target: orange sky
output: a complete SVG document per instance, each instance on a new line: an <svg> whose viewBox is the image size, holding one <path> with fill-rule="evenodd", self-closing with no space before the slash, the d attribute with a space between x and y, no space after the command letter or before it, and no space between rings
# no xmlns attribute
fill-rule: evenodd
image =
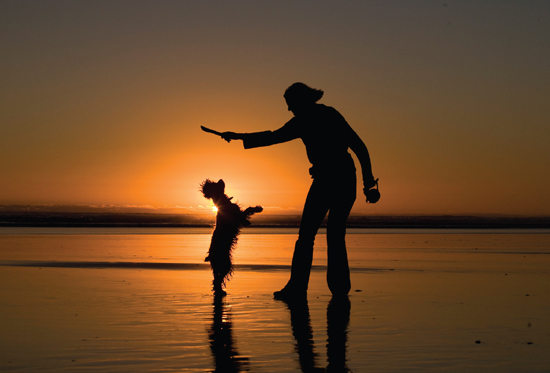
<svg viewBox="0 0 550 373"><path fill-rule="evenodd" d="M230 144L200 131L200 125L239 132L276 129L291 118L282 96L287 86L299 80L326 92L321 102L338 109L367 144L371 154L374 176L380 178L381 201L368 206L360 195L352 212L371 214L499 214L550 215L550 104L550 3L544 1L422 2L371 1L357 2L324 1L274 2L238 1L189 2L181 1L135 2L3 1L0 5L0 87L0 205L26 204L99 205L169 207L183 212L196 211L209 204L198 192L199 183L206 178L226 180L227 192L244 205L263 205L269 213L300 213L310 182L307 157L300 141L260 149L244 150L239 140Z"/></svg>

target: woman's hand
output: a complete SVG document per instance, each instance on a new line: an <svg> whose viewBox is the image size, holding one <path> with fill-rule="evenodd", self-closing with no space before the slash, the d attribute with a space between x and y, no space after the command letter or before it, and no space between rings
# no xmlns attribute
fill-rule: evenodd
<svg viewBox="0 0 550 373"><path fill-rule="evenodd" d="M374 179L374 177L373 177L369 180L364 180L364 190L366 191L376 186L378 181L378 179Z"/></svg>
<svg viewBox="0 0 550 373"><path fill-rule="evenodd" d="M377 202L380 198L380 193L378 189L378 179L374 180L373 178L372 182L366 183L367 182L364 183L365 187L363 190L364 193L366 198L366 202L372 204ZM373 187L376 186L376 189Z"/></svg>
<svg viewBox="0 0 550 373"><path fill-rule="evenodd" d="M236 134L237 133L231 132L223 132L221 135L222 138L229 143L231 140L236 139L237 139Z"/></svg>

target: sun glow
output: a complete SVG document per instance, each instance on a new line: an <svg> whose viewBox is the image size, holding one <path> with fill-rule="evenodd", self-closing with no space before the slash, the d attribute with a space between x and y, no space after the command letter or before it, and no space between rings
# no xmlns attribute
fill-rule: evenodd
<svg viewBox="0 0 550 373"><path fill-rule="evenodd" d="M217 213L218 209L215 205L212 205L212 211L215 213Z"/></svg>

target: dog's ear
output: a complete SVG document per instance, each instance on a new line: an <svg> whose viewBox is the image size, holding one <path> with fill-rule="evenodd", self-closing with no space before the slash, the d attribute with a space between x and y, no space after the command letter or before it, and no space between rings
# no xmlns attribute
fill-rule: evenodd
<svg viewBox="0 0 550 373"><path fill-rule="evenodd" d="M212 187L214 183L209 179L205 179L200 185L200 190L205 198L209 199L212 198Z"/></svg>
<svg viewBox="0 0 550 373"><path fill-rule="evenodd" d="M225 188L225 184L223 180L224 179L220 179L217 184L219 184L222 188L223 191Z"/></svg>

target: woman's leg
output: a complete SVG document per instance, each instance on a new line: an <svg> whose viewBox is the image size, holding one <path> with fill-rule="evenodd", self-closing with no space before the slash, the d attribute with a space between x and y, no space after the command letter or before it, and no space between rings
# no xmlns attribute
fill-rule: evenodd
<svg viewBox="0 0 550 373"><path fill-rule="evenodd" d="M347 220L356 197L356 178L351 176L346 180L339 179L339 185L334 185L331 195L331 202L327 225L327 283L333 295L347 295L351 288L350 274L348 262L345 238Z"/></svg>
<svg viewBox="0 0 550 373"><path fill-rule="evenodd" d="M301 221L298 239L296 243L292 261L291 276L290 280L282 291L291 292L304 293L307 291L312 263L314 240L320 225L327 213L329 204L326 193L327 189L325 184L315 179L311 186L306 199ZM275 296L285 296L280 292L276 292Z"/></svg>

